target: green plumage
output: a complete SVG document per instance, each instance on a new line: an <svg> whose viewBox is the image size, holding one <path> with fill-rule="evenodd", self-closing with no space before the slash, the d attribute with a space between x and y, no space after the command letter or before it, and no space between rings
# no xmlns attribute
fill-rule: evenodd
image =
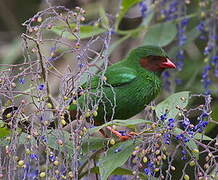
<svg viewBox="0 0 218 180"><path fill-rule="evenodd" d="M93 104L98 104L98 115L94 117L95 125L100 125L107 121L114 119L127 119L137 114L143 110L145 106L153 100L157 96L161 89L160 72L152 72L147 70L140 65L140 59L150 56L157 56L166 57L166 53L161 48L153 46L143 46L145 47L140 47L133 50L129 53L128 57L109 67L103 77L101 72L96 75L91 81L84 84L81 86L85 89L89 89L92 94L86 93L78 98L78 105L82 108L86 106L93 112ZM71 104L69 109L72 111L77 111L77 105Z"/></svg>

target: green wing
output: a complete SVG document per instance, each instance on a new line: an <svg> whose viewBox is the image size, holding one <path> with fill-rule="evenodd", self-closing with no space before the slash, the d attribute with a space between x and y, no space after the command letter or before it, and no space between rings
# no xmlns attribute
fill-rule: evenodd
<svg viewBox="0 0 218 180"><path fill-rule="evenodd" d="M113 67L109 68L108 69L104 75L103 77L102 74L103 73L100 73L93 77L93 79L89 82L86 83L82 85L82 88L87 88L94 89L101 85L101 84L104 86L110 86L114 87L121 86L125 84L127 84L134 80L137 76L137 72L133 69L126 67ZM103 82L102 78L106 79ZM104 83L101 83L102 82Z"/></svg>

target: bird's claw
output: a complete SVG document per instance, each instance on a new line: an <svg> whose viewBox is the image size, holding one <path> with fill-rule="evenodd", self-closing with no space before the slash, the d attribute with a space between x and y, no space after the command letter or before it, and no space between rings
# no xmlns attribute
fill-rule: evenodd
<svg viewBox="0 0 218 180"><path fill-rule="evenodd" d="M138 136L138 133L134 132L131 132L127 134L123 132L117 131L112 128L109 126L107 126L107 129L116 136L121 140L119 141L124 141L134 138L136 136Z"/></svg>

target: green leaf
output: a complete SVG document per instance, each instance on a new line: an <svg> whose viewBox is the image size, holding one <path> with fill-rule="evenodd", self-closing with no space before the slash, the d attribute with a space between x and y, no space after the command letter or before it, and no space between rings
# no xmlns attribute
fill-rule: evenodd
<svg viewBox="0 0 218 180"><path fill-rule="evenodd" d="M118 12L117 18L115 24L115 30L118 30L118 27L121 20L130 8L137 4L138 3L142 1L143 0L122 0L119 13Z"/></svg>
<svg viewBox="0 0 218 180"><path fill-rule="evenodd" d="M9 136L11 131L10 132L10 128L9 130L5 125L5 124L1 119L0 122L0 138L3 138Z"/></svg>
<svg viewBox="0 0 218 180"><path fill-rule="evenodd" d="M3 146L4 147L10 144L10 139L5 138L1 138L0 141L1 139L0 144L0 146Z"/></svg>
<svg viewBox="0 0 218 180"><path fill-rule="evenodd" d="M128 127L130 127L130 128L139 124L152 124L152 122L147 120L141 119L130 119L128 120L116 120L112 121L116 124L113 125Z"/></svg>
<svg viewBox="0 0 218 180"><path fill-rule="evenodd" d="M188 105L189 97L189 92L187 91L181 91L183 92L176 93L172 95L160 103L156 106L155 110L157 117L159 117L167 112L168 112L167 115L168 118L175 118L179 112L178 106L180 108L184 108Z"/></svg>
<svg viewBox="0 0 218 180"><path fill-rule="evenodd" d="M32 139L29 139L26 137L30 135L26 133L23 133L23 132L19 135L18 139L18 143L21 144L37 144L37 142L35 138L33 137L30 138Z"/></svg>
<svg viewBox="0 0 218 180"><path fill-rule="evenodd" d="M145 36L143 45L153 45L157 46L157 45L161 47L165 46L171 43L175 38L177 33L177 29L175 24L171 22L166 22L168 23L163 23L157 24L148 29L148 30Z"/></svg>
<svg viewBox="0 0 218 180"><path fill-rule="evenodd" d="M199 140L207 140L209 141L214 140L208 136L205 135L201 133L197 133L194 135L194 139Z"/></svg>
<svg viewBox="0 0 218 180"><path fill-rule="evenodd" d="M104 8L103 7L99 7L99 14L101 18L102 26L105 28L109 28L109 20L107 16Z"/></svg>
<svg viewBox="0 0 218 180"><path fill-rule="evenodd" d="M90 134L94 133L105 127L113 125L119 126L132 128L139 124L152 124L152 121L150 121L142 119L130 119L128 120L114 120L106 123L100 126L94 127L96 128L91 128L89 131Z"/></svg>
<svg viewBox="0 0 218 180"><path fill-rule="evenodd" d="M209 141L213 140L213 139L201 133L196 133L193 138L197 140L209 140ZM181 129L177 127L174 129L174 132L177 134L184 134L184 131Z"/></svg>
<svg viewBox="0 0 218 180"><path fill-rule="evenodd" d="M133 175L132 170L124 168L119 167L115 169L112 173L112 175ZM148 176L144 175L144 173L140 173L139 171L139 174L140 178L145 179L147 179L145 178Z"/></svg>
<svg viewBox="0 0 218 180"><path fill-rule="evenodd" d="M122 142L115 145L109 149L105 155L106 156L100 157L99 164L99 166L100 176L102 180L106 180L115 169L122 166L129 158L131 155L136 145L136 143L134 143L134 140L130 140L128 141Z"/></svg>
<svg viewBox="0 0 218 180"><path fill-rule="evenodd" d="M9 131L11 130L6 127L0 127L0 138L3 138L9 136L11 131Z"/></svg>
<svg viewBox="0 0 218 180"><path fill-rule="evenodd" d="M80 28L80 32L78 33L74 33L77 34L80 39L85 39L102 33L106 31L106 29L100 28L96 26L86 25L81 25ZM78 38L68 31L69 28L65 26L56 26L51 29L54 33L55 33L70 40L74 40ZM70 27L72 31L76 26L75 24L71 24Z"/></svg>
<svg viewBox="0 0 218 180"><path fill-rule="evenodd" d="M191 150L198 149L198 147L194 140L189 138L190 139L189 142L187 142L185 143L188 148L193 152L191 152L198 160L199 156L199 153L194 152ZM176 127L174 130L174 132L176 135L181 134L183 133L187 138L188 136L189 135L185 135L183 130L181 130L181 129ZM198 134L200 134L199 132Z"/></svg>
<svg viewBox="0 0 218 180"><path fill-rule="evenodd" d="M188 148L192 151L192 152L191 151L192 155L194 155L197 160L199 159L199 153L198 152L194 152L193 150L198 150L198 146L197 145L193 139L190 139L189 142L187 142L185 143Z"/></svg>
<svg viewBox="0 0 218 180"><path fill-rule="evenodd" d="M119 167L115 169L111 174L112 175L133 175L132 170L125 168ZM95 173L99 174L99 167L95 167L90 170L92 171L90 172ZM147 177L142 173L139 173L139 176L144 179Z"/></svg>
<svg viewBox="0 0 218 180"><path fill-rule="evenodd" d="M10 135L11 132L9 128L6 127L4 122L1 120L0 121L0 138L3 138Z"/></svg>
<svg viewBox="0 0 218 180"><path fill-rule="evenodd" d="M115 169L111 174L112 175L132 175L132 171L131 170L119 167ZM92 174L93 173L95 173L99 174L99 167L95 167L91 169Z"/></svg>
<svg viewBox="0 0 218 180"><path fill-rule="evenodd" d="M150 24L153 18L155 13L153 11L149 13L146 18L143 18L143 21L141 25L145 26L146 27Z"/></svg>
<svg viewBox="0 0 218 180"><path fill-rule="evenodd" d="M112 173L114 175L132 175L132 171L128 169L119 167L115 169Z"/></svg>
<svg viewBox="0 0 218 180"><path fill-rule="evenodd" d="M63 152L67 152L69 155L73 153L74 152L74 148L73 143L70 137L70 135L67 131L61 130L57 130L57 129L55 130L51 130L47 136L44 136L47 138L47 142L46 142L49 147L56 150ZM58 144L57 141L60 140L63 142L63 145Z"/></svg>
<svg viewBox="0 0 218 180"><path fill-rule="evenodd" d="M100 149L104 147L106 142L109 141L105 138L95 137L88 137L84 139L82 145L82 150L84 154L94 150L96 150Z"/></svg>
<svg viewBox="0 0 218 180"><path fill-rule="evenodd" d="M217 108L218 110L218 104L214 104L212 107L212 111L211 116L214 121L218 122L218 113ZM213 122L209 122L209 123L206 128L205 133L209 134L211 130L212 131L215 127L216 129L217 124Z"/></svg>
<svg viewBox="0 0 218 180"><path fill-rule="evenodd" d="M17 143L20 144L37 144L37 142L35 138L34 137L30 137L32 138L30 139L26 137L30 135L29 134L22 132L23 133L19 133L17 136ZM3 138L5 139L1 139L0 145L5 146L10 144L11 143L10 139L9 139Z"/></svg>

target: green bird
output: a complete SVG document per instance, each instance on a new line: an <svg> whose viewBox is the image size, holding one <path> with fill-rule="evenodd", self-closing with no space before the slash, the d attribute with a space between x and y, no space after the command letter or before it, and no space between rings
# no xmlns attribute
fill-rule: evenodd
<svg viewBox="0 0 218 180"><path fill-rule="evenodd" d="M78 106L83 107L87 107L86 111L95 112L94 115L94 125L100 125L114 119L119 119L124 120L130 118L135 115L141 112L145 107L148 104L157 96L161 89L161 81L160 76L164 69L171 68L176 68L175 64L171 62L166 53L162 48L155 46L143 46L132 50L126 58L112 65L106 70L105 75L100 72L93 77L90 82L88 82L82 85L82 90L80 90L80 94L83 94L77 98L77 104L71 104L69 108L71 114L71 118L75 119L78 111ZM96 103L98 108L93 107L91 106ZM79 112L81 114L83 112Z"/></svg>
<svg viewBox="0 0 218 180"><path fill-rule="evenodd" d="M70 103L69 109L72 121L76 119L82 114L87 117L87 121L93 118L94 125L100 125L111 120L116 119L125 120L141 112L147 104L148 104L157 96L161 89L161 81L160 76L164 69L171 68L176 68L175 64L171 62L166 53L162 48L155 46L143 46L132 50L126 58L110 66L104 74L101 72L97 73L91 80L82 85L80 90L72 98L74 103ZM3 121L8 122L6 115L8 111L17 110L10 107L2 114ZM55 128L56 126L55 122L51 122L48 128ZM115 134L118 134L112 129L108 128ZM67 120L69 123L69 117L65 117ZM74 104L76 100L77 104ZM91 117L87 116L91 115Z"/></svg>

